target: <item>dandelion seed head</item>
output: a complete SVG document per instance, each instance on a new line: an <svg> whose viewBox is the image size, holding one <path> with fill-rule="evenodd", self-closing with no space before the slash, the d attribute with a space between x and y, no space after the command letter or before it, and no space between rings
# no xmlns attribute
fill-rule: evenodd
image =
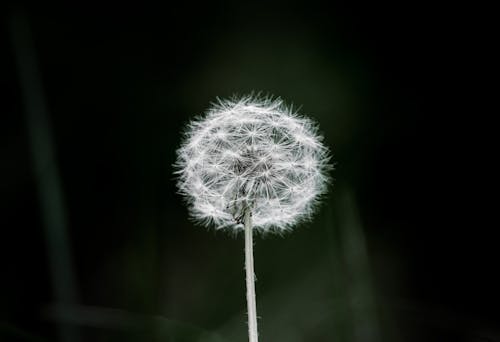
<svg viewBox="0 0 500 342"><path fill-rule="evenodd" d="M329 179L328 172L331 168L329 150L323 144L314 122L288 109L281 99L247 96L228 100L220 100L209 109L205 115L194 120L188 125L183 142L177 152L177 159L175 166L179 192L186 198L192 217L206 225L214 225L217 229L226 228L238 230L243 228L241 220L247 207L252 212L253 229L265 232L286 230L303 220L310 218L319 199L325 193Z"/></svg>

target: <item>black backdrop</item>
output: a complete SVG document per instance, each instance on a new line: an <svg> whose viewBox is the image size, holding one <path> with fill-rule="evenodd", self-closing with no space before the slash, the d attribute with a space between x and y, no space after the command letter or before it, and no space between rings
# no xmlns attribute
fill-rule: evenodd
<svg viewBox="0 0 500 342"><path fill-rule="evenodd" d="M433 4L387 4L357 5L292 2L282 3L219 2L172 4L159 7L111 6L2 6L1 75L2 94L0 136L1 240L0 340L55 340L68 335L70 340L153 340L192 341L212 338L199 334L216 334L223 341L246 341L242 238L194 225L176 191L171 168L184 125L194 116L202 113L215 98L258 91L278 95L318 122L336 161L333 186L312 222L305 223L286 235L257 237L255 252L261 340L265 341L495 341L500 340L496 244L492 224L484 220L490 206L486 197L472 194L481 177L466 171L471 164L481 172L486 165L474 162L478 153L471 145L479 135L474 130L475 114L468 104L474 101L472 75L477 67L471 13ZM35 111L45 107L51 145L56 181L44 188L40 184L50 171L37 178L35 156L44 152L30 140L29 126L37 133L45 127L27 114L34 105ZM66 219L67 240L50 237L50 210L42 202L56 203L56 194L63 194L55 215ZM74 284L61 279L73 294L65 297L57 289L51 267L73 272ZM58 268L52 259L65 254L50 248L67 250L70 257ZM22 81L23 70L34 70Z"/></svg>

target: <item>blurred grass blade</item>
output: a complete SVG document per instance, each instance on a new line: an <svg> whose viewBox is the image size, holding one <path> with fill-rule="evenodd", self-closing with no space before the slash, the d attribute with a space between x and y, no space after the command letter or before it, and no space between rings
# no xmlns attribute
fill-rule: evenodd
<svg viewBox="0 0 500 342"><path fill-rule="evenodd" d="M215 333L207 331L195 325L162 317L133 313L118 309L92 306L75 306L55 305L47 308L46 315L49 320L71 325L99 329L102 335L109 339L110 336L124 334L131 340L154 341L182 341L191 342L195 341L202 342L227 342Z"/></svg>
<svg viewBox="0 0 500 342"><path fill-rule="evenodd" d="M360 221L360 217L350 190L344 191L338 208L339 214L342 249L350 281L348 288L350 309L352 317L353 341L366 342L377 342L381 341L380 334L380 330L371 278L365 235Z"/></svg>
<svg viewBox="0 0 500 342"><path fill-rule="evenodd" d="M37 342L48 342L42 338L22 330L5 322L0 322L0 341L14 341Z"/></svg>
<svg viewBox="0 0 500 342"><path fill-rule="evenodd" d="M329 289L330 295L334 303L334 308L332 311L332 318L331 322L332 330L332 335L335 341L348 341L350 334L350 320L348 302L346 299L348 290L345 266L343 262L339 228L337 222L337 217L334 213L334 210L325 210L323 227L327 246L328 259L327 259L329 274Z"/></svg>
<svg viewBox="0 0 500 342"><path fill-rule="evenodd" d="M65 208L60 179L57 168L49 120L36 58L27 17L22 11L15 11L11 13L9 25L11 38L19 76L19 82L22 92L33 165L37 184L41 212L44 222L47 249L53 289L56 300L63 303L76 303L77 294L72 265L71 251L68 241ZM77 341L77 332L66 327L60 327L62 341Z"/></svg>

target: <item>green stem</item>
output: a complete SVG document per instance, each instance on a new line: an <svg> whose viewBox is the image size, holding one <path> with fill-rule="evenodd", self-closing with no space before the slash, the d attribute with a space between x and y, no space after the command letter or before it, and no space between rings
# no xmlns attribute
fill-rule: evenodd
<svg viewBox="0 0 500 342"><path fill-rule="evenodd" d="M248 322L249 342L258 342L257 315L256 305L255 286L254 261L253 260L253 232L251 218L251 211L249 207L245 211L244 223L245 229L245 262L246 276L247 298Z"/></svg>

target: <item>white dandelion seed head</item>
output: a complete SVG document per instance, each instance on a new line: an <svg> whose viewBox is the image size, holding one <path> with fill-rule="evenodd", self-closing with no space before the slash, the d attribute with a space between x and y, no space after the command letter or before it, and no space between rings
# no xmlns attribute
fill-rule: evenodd
<svg viewBox="0 0 500 342"><path fill-rule="evenodd" d="M287 230L297 223L310 217L321 195L325 193L329 179L328 172L331 168L329 161L329 151L322 143L322 137L318 134L316 125L310 120L297 114L283 104L282 100L278 98L246 96L229 100L220 100L209 109L205 116L196 119L189 124L185 138L177 152L176 170L179 192L186 197L191 214L197 221L220 228L243 229L242 220L246 208L251 209L253 228L263 232Z"/></svg>

